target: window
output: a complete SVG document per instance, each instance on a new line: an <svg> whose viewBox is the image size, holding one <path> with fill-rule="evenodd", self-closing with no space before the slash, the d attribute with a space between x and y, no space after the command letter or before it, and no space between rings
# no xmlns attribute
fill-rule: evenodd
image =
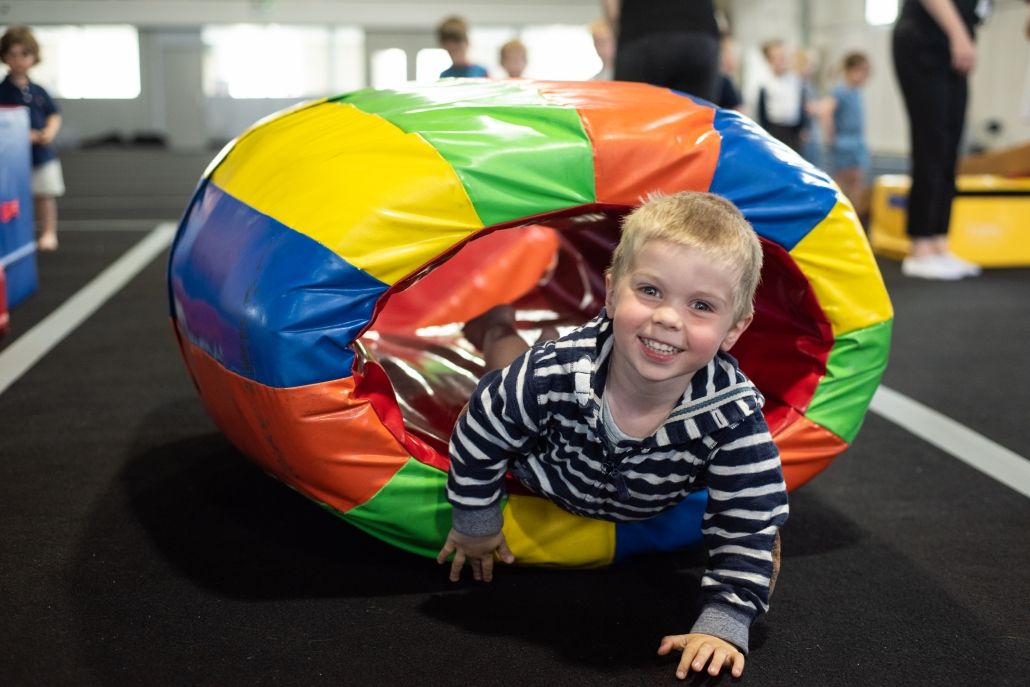
<svg viewBox="0 0 1030 687"><path fill-rule="evenodd" d="M122 25L93 25L89 26L56 26L32 28L40 47L41 63L32 69L31 78L45 86L52 96L68 99L133 99L140 95L140 65L138 33L134 26Z"/></svg>
<svg viewBox="0 0 1030 687"><path fill-rule="evenodd" d="M883 25L892 24L897 17L898 11L898 0L866 0L865 7L865 14L867 23L871 25Z"/></svg>
<svg viewBox="0 0 1030 687"><path fill-rule="evenodd" d="M355 27L338 27L333 33L331 72L331 89L334 94L349 92L366 87L365 33L362 29Z"/></svg>
<svg viewBox="0 0 1030 687"><path fill-rule="evenodd" d="M374 52L371 58L371 74L372 86L377 89L391 88L402 84L407 81L407 53L401 48L391 48Z"/></svg>
<svg viewBox="0 0 1030 687"><path fill-rule="evenodd" d="M527 48L528 64L525 75L530 78L538 78L560 80L586 80L595 75L602 67L601 61L594 48L592 38L588 28L584 26L551 25L525 27L520 38Z"/></svg>
<svg viewBox="0 0 1030 687"><path fill-rule="evenodd" d="M329 74L330 31L322 27L304 27L275 25L238 24L227 26L211 26L203 28L202 37L207 48L204 67L204 93L209 96L227 96L233 98L300 98L325 96L330 91Z"/></svg>
<svg viewBox="0 0 1030 687"><path fill-rule="evenodd" d="M417 51L416 60L416 81L420 83L430 83L438 80L441 73L451 65L451 61L447 51L439 48L428 48Z"/></svg>

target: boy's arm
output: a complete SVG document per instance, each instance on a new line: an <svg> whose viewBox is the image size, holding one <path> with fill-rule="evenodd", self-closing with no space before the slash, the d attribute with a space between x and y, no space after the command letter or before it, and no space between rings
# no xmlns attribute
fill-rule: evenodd
<svg viewBox="0 0 1030 687"><path fill-rule="evenodd" d="M818 105L818 109L817 116L822 125L825 145L830 146L833 144L835 137L835 114L838 103L837 97L838 93L836 88L832 94L823 99Z"/></svg>
<svg viewBox="0 0 1030 687"><path fill-rule="evenodd" d="M437 560L442 563L453 553L450 580L457 581L465 561L471 565L475 579L489 582L492 576L494 552L507 564L515 561L501 533L503 523L500 502L503 495L505 474L512 459L527 452L537 436L537 402L532 383L532 349L504 369L492 371L482 378L452 433L450 446L451 466L448 474L447 497L452 506L452 528Z"/></svg>
<svg viewBox="0 0 1030 687"><path fill-rule="evenodd" d="M61 115L57 113L53 113L48 116L43 129L32 132L32 142L41 145L46 145L52 142L55 138L63 122Z"/></svg>
<svg viewBox="0 0 1030 687"><path fill-rule="evenodd" d="M716 447L706 477L709 497L703 524L703 533L708 553L708 567L702 580L703 608L691 632L712 635L734 644L745 654L748 650L749 628L754 619L767 611L773 572L773 546L779 527L786 521L788 513L787 495L778 452L763 417L759 414L734 427L724 443Z"/></svg>

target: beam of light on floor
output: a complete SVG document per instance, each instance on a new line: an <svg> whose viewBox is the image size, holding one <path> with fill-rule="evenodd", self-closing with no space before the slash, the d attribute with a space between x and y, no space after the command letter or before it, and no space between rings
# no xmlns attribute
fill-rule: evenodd
<svg viewBox="0 0 1030 687"><path fill-rule="evenodd" d="M118 259L37 325L21 336L0 353L0 395L116 293L120 290L170 244L174 236L176 227L175 222L165 222L156 227Z"/></svg>
<svg viewBox="0 0 1030 687"><path fill-rule="evenodd" d="M880 386L874 395L869 409L974 468L1030 498L1030 460L1000 445L944 415L887 387Z"/></svg>

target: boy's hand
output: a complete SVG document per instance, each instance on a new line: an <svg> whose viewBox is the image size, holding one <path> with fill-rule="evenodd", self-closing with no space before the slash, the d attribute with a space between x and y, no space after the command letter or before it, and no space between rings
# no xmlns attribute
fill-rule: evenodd
<svg viewBox="0 0 1030 687"><path fill-rule="evenodd" d="M706 664L708 665L708 673L712 676L717 676L724 667L730 667L730 673L736 679L742 675L745 663L744 655L734 645L719 638L709 635L696 633L690 634L666 636L662 639L658 652L659 656L668 654L674 649L682 650L682 655L676 673L677 679L685 679L691 670L697 673L703 672Z"/></svg>
<svg viewBox="0 0 1030 687"><path fill-rule="evenodd" d="M478 581L490 582L492 578L495 551L502 562L510 564L516 560L507 545L503 532L483 537L475 537L462 534L451 528L446 541L437 558L438 563L443 564L451 553L454 553L449 578L452 582L457 582L466 560L472 568L474 579Z"/></svg>

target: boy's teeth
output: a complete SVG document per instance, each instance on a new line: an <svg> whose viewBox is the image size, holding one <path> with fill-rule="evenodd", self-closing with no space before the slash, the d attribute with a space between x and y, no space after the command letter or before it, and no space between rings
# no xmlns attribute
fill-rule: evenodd
<svg viewBox="0 0 1030 687"><path fill-rule="evenodd" d="M643 341L647 347L658 352L667 354L675 352L676 348L659 342L648 339L643 339Z"/></svg>

